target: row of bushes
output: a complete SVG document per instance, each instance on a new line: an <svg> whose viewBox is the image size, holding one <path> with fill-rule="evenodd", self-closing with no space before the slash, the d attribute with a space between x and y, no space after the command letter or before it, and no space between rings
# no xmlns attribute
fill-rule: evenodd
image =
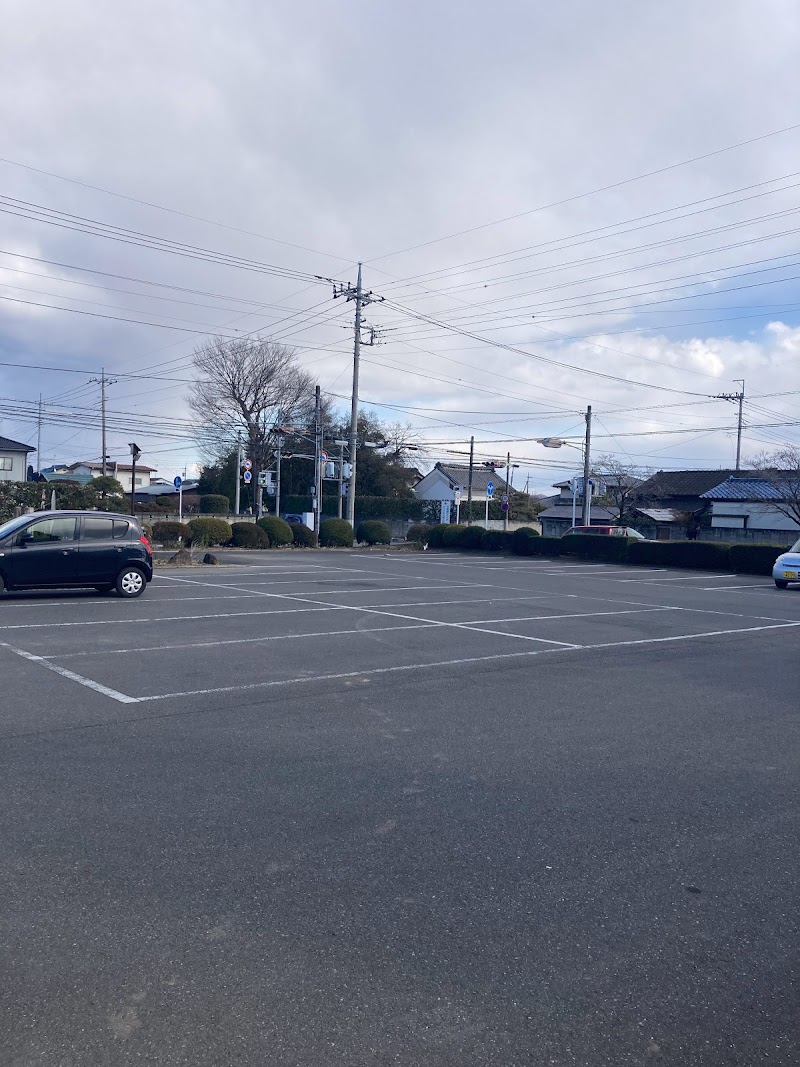
<svg viewBox="0 0 800 1067"><path fill-rule="evenodd" d="M302 524L289 524L276 516L265 516L255 523L235 522L231 524L219 518L196 518L185 524L177 522L156 522L152 528L153 539L166 547L179 547L189 545L210 546L229 546L256 549L265 549L293 545L301 547L317 547L317 538L315 533ZM352 547L354 540L353 529L347 521L339 519L328 519L321 522L319 542L323 547ZM390 529L383 522L367 521L359 525L355 536L360 543L373 544L391 544Z"/></svg>
<svg viewBox="0 0 800 1067"><path fill-rule="evenodd" d="M685 541L639 541L607 536L569 535L559 538L539 536L534 529L523 527L511 533L487 531L480 527L441 525L432 527L419 526L409 528L408 540L426 541L431 547L455 548L469 550L500 551L507 550L518 556L568 557L645 566L679 567L704 570L729 570L739 573L770 575L777 556L788 549L785 545L744 544L730 545L715 542Z"/></svg>

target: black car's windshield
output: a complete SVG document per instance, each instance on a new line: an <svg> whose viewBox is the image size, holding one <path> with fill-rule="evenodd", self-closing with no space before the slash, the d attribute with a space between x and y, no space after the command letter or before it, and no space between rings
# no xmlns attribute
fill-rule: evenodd
<svg viewBox="0 0 800 1067"><path fill-rule="evenodd" d="M0 540L17 530L27 522L31 520L32 516L29 514L18 516L0 525Z"/></svg>

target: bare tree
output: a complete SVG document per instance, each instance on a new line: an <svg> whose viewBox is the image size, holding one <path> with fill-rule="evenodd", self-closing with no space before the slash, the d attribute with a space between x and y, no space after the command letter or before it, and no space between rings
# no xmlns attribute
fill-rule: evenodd
<svg viewBox="0 0 800 1067"><path fill-rule="evenodd" d="M193 356L194 367L202 377L191 386L190 406L202 422L205 441L217 441L219 448L231 445L241 433L247 448L247 454L253 465L253 484L258 485L258 473L268 467L272 454L277 420L299 426L308 425L313 417L315 384L313 378L298 367L294 350L268 340L215 338L196 350Z"/></svg>
<svg viewBox="0 0 800 1067"><path fill-rule="evenodd" d="M405 460L410 452L423 453L427 450L422 443L422 437L420 431L407 424L398 422L384 425L383 430L383 437L387 445L387 454L396 460Z"/></svg>
<svg viewBox="0 0 800 1067"><path fill-rule="evenodd" d="M800 447L787 445L772 452L762 452L746 462L748 466L763 473L765 480L769 481L780 493L781 499L767 501L779 512L800 526Z"/></svg>
<svg viewBox="0 0 800 1067"><path fill-rule="evenodd" d="M612 455L601 455L592 465L593 470L602 480L605 485L604 497L608 500L607 507L616 512L615 521L620 525L628 525L637 506L641 506L645 502L637 498L637 489L647 476L647 472L631 464L625 464Z"/></svg>

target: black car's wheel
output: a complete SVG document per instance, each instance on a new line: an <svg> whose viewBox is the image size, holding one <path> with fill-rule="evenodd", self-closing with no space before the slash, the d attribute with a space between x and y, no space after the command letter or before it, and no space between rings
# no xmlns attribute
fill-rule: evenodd
<svg viewBox="0 0 800 1067"><path fill-rule="evenodd" d="M788 588L788 581L783 580L775 579L775 586L779 589L784 589Z"/></svg>
<svg viewBox="0 0 800 1067"><path fill-rule="evenodd" d="M115 588L120 596L126 598L134 598L140 596L144 591L146 587L146 581L144 573L139 569L135 567L126 567L120 573L115 584Z"/></svg>

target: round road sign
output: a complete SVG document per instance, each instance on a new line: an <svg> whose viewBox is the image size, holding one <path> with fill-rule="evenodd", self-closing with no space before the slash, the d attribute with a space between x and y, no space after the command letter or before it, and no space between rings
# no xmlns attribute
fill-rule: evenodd
<svg viewBox="0 0 800 1067"><path fill-rule="evenodd" d="M244 471L244 483L249 484L252 480L252 473L250 469Z"/></svg>
<svg viewBox="0 0 800 1067"><path fill-rule="evenodd" d="M250 471L253 465L251 460L249 459L245 459L243 464L245 471Z"/></svg>
<svg viewBox="0 0 800 1067"><path fill-rule="evenodd" d="M509 509L509 505L507 501L503 501L501 505L501 510L506 513Z"/></svg>
<svg viewBox="0 0 800 1067"><path fill-rule="evenodd" d="M182 485L182 479L179 475L174 478L173 485L176 490L180 490Z"/></svg>

